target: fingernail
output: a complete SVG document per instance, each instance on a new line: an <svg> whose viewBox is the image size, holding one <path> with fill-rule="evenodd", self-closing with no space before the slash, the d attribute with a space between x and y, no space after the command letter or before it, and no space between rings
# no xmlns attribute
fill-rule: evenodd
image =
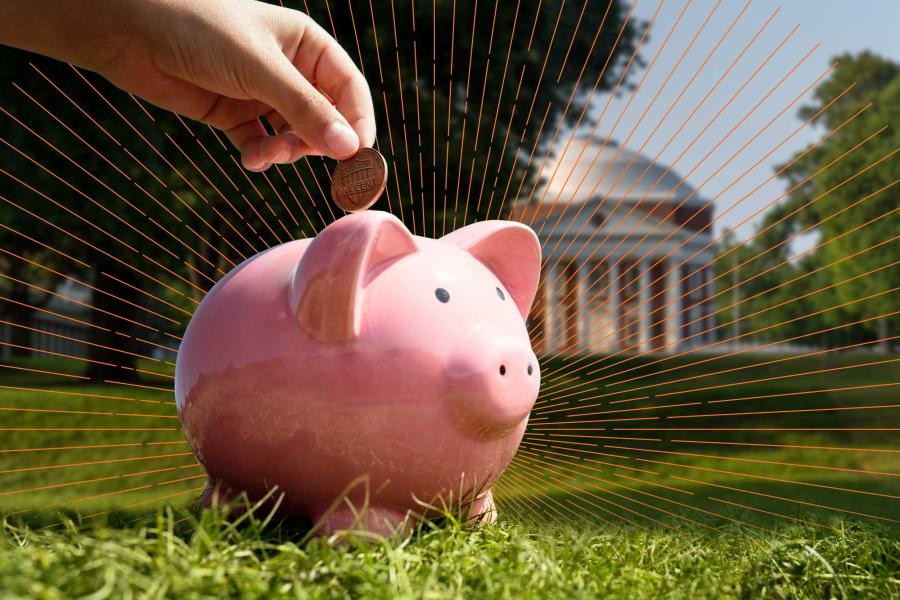
<svg viewBox="0 0 900 600"><path fill-rule="evenodd" d="M257 159L256 161L251 161L245 158L243 162L246 169L253 171L260 171L265 164L265 161L261 159Z"/></svg>
<svg viewBox="0 0 900 600"><path fill-rule="evenodd" d="M334 156L338 158L345 158L351 156L358 150L359 144L359 140L356 134L352 129L340 122L333 122L325 130L323 138L325 143Z"/></svg>

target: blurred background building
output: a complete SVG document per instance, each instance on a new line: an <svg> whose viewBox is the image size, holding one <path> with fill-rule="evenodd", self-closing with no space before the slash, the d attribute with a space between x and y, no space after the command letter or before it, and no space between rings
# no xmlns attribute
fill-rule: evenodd
<svg viewBox="0 0 900 600"><path fill-rule="evenodd" d="M711 234L712 208L678 173L614 142L578 134L567 147L557 148L539 175L541 179L529 197L519 197L513 212L514 218L532 226L540 238L545 264L537 298L529 321L537 352L559 352L563 353L627 351L644 352L674 352L712 342L711 263L715 255Z"/></svg>

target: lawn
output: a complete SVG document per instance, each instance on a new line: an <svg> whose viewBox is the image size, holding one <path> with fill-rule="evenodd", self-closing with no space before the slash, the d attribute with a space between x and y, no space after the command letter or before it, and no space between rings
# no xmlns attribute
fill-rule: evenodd
<svg viewBox="0 0 900 600"><path fill-rule="evenodd" d="M70 524L41 530L8 523L0 535L0 598L125 597L221 598L226 597L347 598L580 598L793 598L896 597L900 592L900 541L872 527L848 524L829 529L798 525L782 526L768 533L729 526L713 532L686 527L677 530L606 527L590 521L544 526L508 517L489 527L470 529L452 519L439 525L426 524L410 537L384 540L348 536L307 540L295 528L251 521L232 526L207 511L198 518L184 511L170 511L133 523L81 526Z"/></svg>
<svg viewBox="0 0 900 600"><path fill-rule="evenodd" d="M29 369L77 375L78 365L64 360L11 360L0 374L3 443L0 447L0 511L7 519L0 556L0 597L120 597L141 589L150 597L217 597L241 594L298 597L569 597L605 595L612 597L890 597L899 595L900 456L895 429L900 426L895 356L846 354L821 357L780 356L600 358L600 365L573 372L573 358L543 364L544 387L519 455L496 489L502 517L496 526L472 531L451 521L439 527L426 526L409 539L354 541L305 540L296 526L250 523L236 529L210 513L190 512L205 477L184 441L175 412L169 377L143 377L141 386L99 385Z"/></svg>

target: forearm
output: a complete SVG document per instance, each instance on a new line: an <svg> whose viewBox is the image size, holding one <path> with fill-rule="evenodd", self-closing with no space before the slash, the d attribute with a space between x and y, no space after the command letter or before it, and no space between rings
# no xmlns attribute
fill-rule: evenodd
<svg viewBox="0 0 900 600"><path fill-rule="evenodd" d="M123 48L134 41L135 9L137 4L132 0L1 0L0 5L0 43L42 54L91 69L96 69L110 61Z"/></svg>

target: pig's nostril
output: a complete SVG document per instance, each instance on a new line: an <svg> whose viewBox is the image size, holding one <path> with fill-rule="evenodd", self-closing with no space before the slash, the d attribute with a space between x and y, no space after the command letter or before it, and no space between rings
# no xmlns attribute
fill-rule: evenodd
<svg viewBox="0 0 900 600"><path fill-rule="evenodd" d="M505 375L506 371L506 366L501 364L499 368L499 372L501 376Z"/></svg>
<svg viewBox="0 0 900 600"><path fill-rule="evenodd" d="M532 375L533 371L533 369L532 365L529 364L527 368L527 373L529 376Z"/></svg>

